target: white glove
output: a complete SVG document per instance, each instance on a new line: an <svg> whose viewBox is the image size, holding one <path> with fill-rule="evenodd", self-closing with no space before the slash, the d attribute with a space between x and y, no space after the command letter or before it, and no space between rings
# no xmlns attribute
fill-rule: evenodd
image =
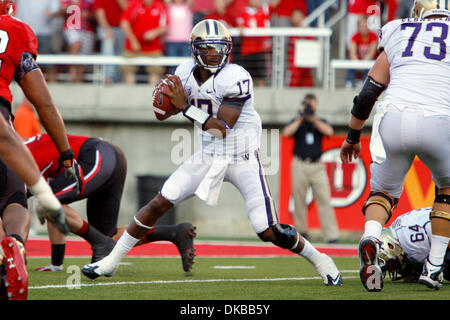
<svg viewBox="0 0 450 320"><path fill-rule="evenodd" d="M46 218L53 223L62 233L67 234L69 231L67 224L65 212L58 199L56 198L51 189L43 177L40 177L39 181L34 185L29 187L31 193L35 196L34 205L37 215L41 224L44 224Z"/></svg>

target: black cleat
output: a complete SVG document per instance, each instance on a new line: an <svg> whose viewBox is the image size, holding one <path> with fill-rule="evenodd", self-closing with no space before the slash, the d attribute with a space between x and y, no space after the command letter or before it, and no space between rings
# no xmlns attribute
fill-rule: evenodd
<svg viewBox="0 0 450 320"><path fill-rule="evenodd" d="M98 245L92 246L92 251L93 251L91 259L91 263L94 263L102 259L108 255L113 249L116 243L112 238L107 237L105 241L105 242L100 245Z"/></svg>
<svg viewBox="0 0 450 320"><path fill-rule="evenodd" d="M173 242L177 247L180 253L182 260L182 264L184 272L188 272L191 270L194 263L195 251L193 240L196 236L195 229L196 231L196 227L189 223L182 223L177 225L176 234L175 238Z"/></svg>

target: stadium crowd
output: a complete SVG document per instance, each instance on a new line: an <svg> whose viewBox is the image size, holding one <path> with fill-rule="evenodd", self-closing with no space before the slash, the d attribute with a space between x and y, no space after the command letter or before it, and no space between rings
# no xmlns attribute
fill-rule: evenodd
<svg viewBox="0 0 450 320"><path fill-rule="evenodd" d="M16 0L14 15L32 27L38 37L39 47L39 54L62 54L85 55L93 54L116 55L127 57L148 56L152 57L171 56L190 56L189 43L190 31L195 24L203 19L217 19L229 27L241 28L280 27L301 27L304 18L322 4L325 0L130 0ZM346 37L348 48L348 59L374 59L377 54L372 50L376 37L372 34L377 31L381 24L398 17L408 16L410 12L406 9L412 0L349 0L348 8ZM265 86L270 76L270 63L272 46L270 37L246 37L242 36L233 38L235 48L232 60L241 65L251 72L257 86ZM163 73L173 73L174 69L155 66L149 66L144 71L135 66L106 66L106 83L123 82L132 84L138 81L135 73L148 74L148 83L156 84ZM287 50L287 85L295 87L314 87L314 81L311 68L298 68L294 63L294 42L301 37L291 37ZM70 66L65 80L72 82L85 82L85 66ZM62 66L46 66L45 74L49 82L60 80L57 75ZM368 31L362 35L357 23L362 17L367 17ZM351 69L346 86L354 87L354 75L360 80L360 76ZM309 27L317 26L316 20Z"/></svg>

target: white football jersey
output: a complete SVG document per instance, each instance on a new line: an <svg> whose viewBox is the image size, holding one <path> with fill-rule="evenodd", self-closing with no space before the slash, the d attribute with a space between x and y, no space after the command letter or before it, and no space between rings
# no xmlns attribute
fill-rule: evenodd
<svg viewBox="0 0 450 320"><path fill-rule="evenodd" d="M450 115L450 39L449 35L450 23L450 18L432 19L411 19L394 20L388 23L380 30L378 48L386 52L390 66L390 82L386 92L384 100L393 104L401 110L408 107L424 110L424 115Z"/></svg>
<svg viewBox="0 0 450 320"><path fill-rule="evenodd" d="M203 150L209 153L233 155L240 155L258 149L260 145L260 139L262 128L261 120L259 115L253 107L254 96L252 79L249 73L245 69L238 65L234 64L226 64L220 71L213 75L203 84L199 84L193 74L196 67L194 61L187 61L181 65L176 69L175 74L179 76L184 88L188 94L190 104L199 108L217 118L218 110L222 103L227 101L234 102L244 102L240 115L233 129L229 130L225 139L220 139L196 126Z"/></svg>
<svg viewBox="0 0 450 320"><path fill-rule="evenodd" d="M432 208L422 208L408 212L400 216L392 223L391 227L396 233L399 241L407 256L412 260L416 262L423 263L429 254L430 248L430 238L432 234L430 216Z"/></svg>

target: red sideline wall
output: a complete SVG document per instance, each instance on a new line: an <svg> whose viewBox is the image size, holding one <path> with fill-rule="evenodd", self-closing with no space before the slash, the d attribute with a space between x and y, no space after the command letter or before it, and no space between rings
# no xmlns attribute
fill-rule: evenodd
<svg viewBox="0 0 450 320"><path fill-rule="evenodd" d="M339 157L339 149L346 136L334 136L323 140L323 147L324 153L321 160L326 166L331 189L332 201L340 230L345 231L363 231L364 225L364 218L361 211L362 205L366 200L370 191L370 164L369 137L362 137L362 149L359 161L348 164L342 164ZM423 207L432 206L434 199L434 184L431 179L431 175L423 163L416 158L405 179L404 190L397 208L388 224L392 223L397 216L411 210ZM293 201L291 197L291 165L294 142L293 138L288 138L281 136L280 147L279 215L281 223L294 224L291 212L293 208ZM315 203L311 196L311 201L309 205L308 224L308 229L320 229L320 224Z"/></svg>

